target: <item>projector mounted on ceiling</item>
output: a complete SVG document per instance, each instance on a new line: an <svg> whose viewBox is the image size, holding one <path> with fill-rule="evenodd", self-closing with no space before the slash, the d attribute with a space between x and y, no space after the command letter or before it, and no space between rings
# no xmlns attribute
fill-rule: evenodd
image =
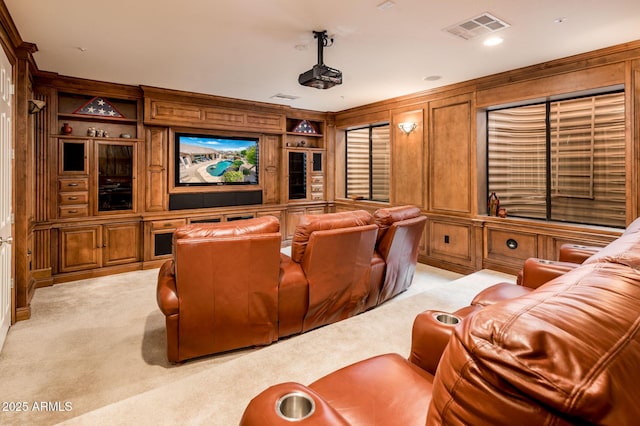
<svg viewBox="0 0 640 426"><path fill-rule="evenodd" d="M327 89L336 85L342 84L342 73L338 70L324 65L323 60L323 48L329 46L326 29L323 31L313 31L315 37L318 41L318 63L310 70L300 74L298 80L301 85L309 86L319 89Z"/></svg>

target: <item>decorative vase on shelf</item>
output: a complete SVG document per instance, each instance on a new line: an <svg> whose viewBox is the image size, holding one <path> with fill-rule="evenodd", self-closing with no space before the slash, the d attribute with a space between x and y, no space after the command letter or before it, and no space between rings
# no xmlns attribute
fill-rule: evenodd
<svg viewBox="0 0 640 426"><path fill-rule="evenodd" d="M66 135L68 135L72 133L73 129L68 123L64 123L61 129L62 133Z"/></svg>
<svg viewBox="0 0 640 426"><path fill-rule="evenodd" d="M491 192L491 193L488 199L488 212L490 216L496 216L498 215L498 211L500 207L500 202L498 197L495 192Z"/></svg>

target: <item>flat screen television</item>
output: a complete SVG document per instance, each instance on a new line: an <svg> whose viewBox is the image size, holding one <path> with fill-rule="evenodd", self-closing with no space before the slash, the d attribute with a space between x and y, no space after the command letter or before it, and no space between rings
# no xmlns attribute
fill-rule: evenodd
<svg viewBox="0 0 640 426"><path fill-rule="evenodd" d="M204 134L175 133L175 186L214 186L237 185L258 185L259 181L258 165L259 155L259 138L206 135Z"/></svg>

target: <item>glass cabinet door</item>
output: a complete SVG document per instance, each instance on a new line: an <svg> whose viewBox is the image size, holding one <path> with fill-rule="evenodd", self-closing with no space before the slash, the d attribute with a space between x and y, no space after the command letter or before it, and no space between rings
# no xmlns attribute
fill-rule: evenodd
<svg viewBox="0 0 640 426"><path fill-rule="evenodd" d="M87 164L88 160L88 155L87 140L69 140L61 139L60 144L60 165L59 174L87 174L88 172Z"/></svg>
<svg viewBox="0 0 640 426"><path fill-rule="evenodd" d="M306 199L307 195L306 170L306 152L300 152L290 151L288 154L289 188L289 199Z"/></svg>
<svg viewBox="0 0 640 426"><path fill-rule="evenodd" d="M99 212L130 210L134 210L135 191L134 178L136 170L135 169L136 148L134 143L124 142L114 142L110 143L102 142L97 142L98 201L97 204Z"/></svg>

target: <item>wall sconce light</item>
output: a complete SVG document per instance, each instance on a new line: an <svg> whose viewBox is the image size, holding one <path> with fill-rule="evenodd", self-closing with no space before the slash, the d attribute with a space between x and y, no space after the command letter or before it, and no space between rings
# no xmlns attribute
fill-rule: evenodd
<svg viewBox="0 0 640 426"><path fill-rule="evenodd" d="M407 135L408 135L412 132L417 128L417 124L414 122L403 122L398 124L399 129Z"/></svg>
<svg viewBox="0 0 640 426"><path fill-rule="evenodd" d="M29 114L34 114L38 113L43 110L46 105L46 102L41 100L31 99L28 102L28 110Z"/></svg>

